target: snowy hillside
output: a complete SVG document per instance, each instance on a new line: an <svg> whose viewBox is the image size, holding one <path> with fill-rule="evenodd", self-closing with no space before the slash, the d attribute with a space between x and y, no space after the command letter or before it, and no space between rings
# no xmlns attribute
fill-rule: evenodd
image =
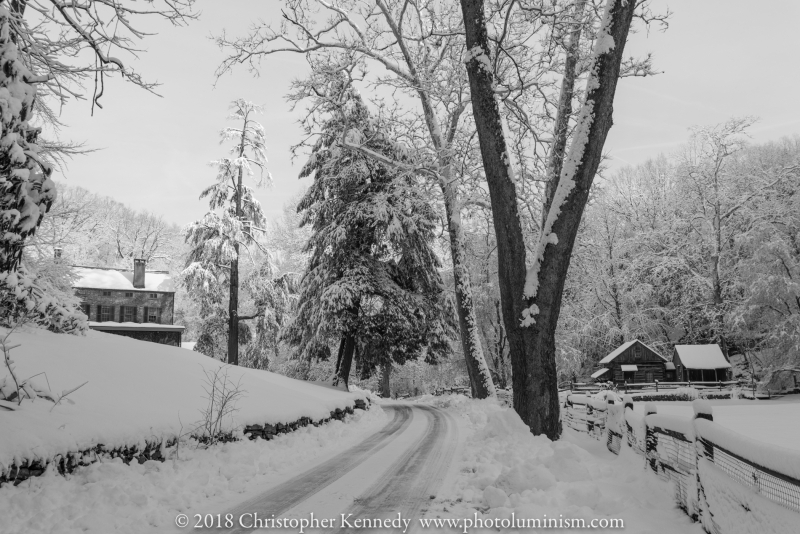
<svg viewBox="0 0 800 534"><path fill-rule="evenodd" d="M33 383L56 394L88 382L56 406L46 399L24 400L19 410L0 409L0 469L4 470L15 462L52 457L57 454L86 450L101 444L107 449L143 444L144 440L158 442L188 431L197 425L209 403L207 373L226 367L220 362L192 351L91 331L85 337L53 334L39 329L29 328L12 334L8 341L10 345L21 344L11 352L18 379L33 377ZM352 407L360 395L321 387L268 372L237 367L227 367L229 383L238 385L242 394L235 406L236 411L222 421L222 430L238 432L246 425L288 423L305 417L315 421L330 417L331 411ZM8 373L3 365L0 369L0 381ZM0 336L6 335L7 329L0 329Z"/></svg>

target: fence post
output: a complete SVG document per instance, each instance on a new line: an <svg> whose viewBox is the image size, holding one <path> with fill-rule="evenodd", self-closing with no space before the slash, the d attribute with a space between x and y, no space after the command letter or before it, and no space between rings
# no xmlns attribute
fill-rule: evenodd
<svg viewBox="0 0 800 534"><path fill-rule="evenodd" d="M658 472L658 456L657 452L658 438L656 433L648 423L646 418L650 415L657 414L657 409L656 405L650 403L646 403L645 408L645 414L644 421L646 433L645 448L645 457L652 471L657 474Z"/></svg>
<svg viewBox="0 0 800 534"><path fill-rule="evenodd" d="M625 380L624 383L624 391L626 395L628 392L628 387L627 380Z"/></svg>
<svg viewBox="0 0 800 534"><path fill-rule="evenodd" d="M714 528L713 514L711 512L706 498L699 467L700 458L704 457L713 464L714 460L714 451L713 446L699 435L696 430L696 425L692 425L695 427L695 464L697 487L698 517L705 530L710 531L709 527ZM698 399L693 401L694 416L693 420L702 419L713 421L713 411L711 405L706 400Z"/></svg>
<svg viewBox="0 0 800 534"><path fill-rule="evenodd" d="M657 394L659 390L658 388L659 384L659 383L658 379L655 379L655 390Z"/></svg>

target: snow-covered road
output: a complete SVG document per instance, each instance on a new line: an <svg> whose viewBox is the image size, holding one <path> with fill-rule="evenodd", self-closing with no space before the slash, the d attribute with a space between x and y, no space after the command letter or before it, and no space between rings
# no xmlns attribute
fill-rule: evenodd
<svg viewBox="0 0 800 534"><path fill-rule="evenodd" d="M312 517L323 518L339 518L336 524L339 532L349 532L347 525L341 521L342 514L350 518L390 519L399 517L417 518L425 504L434 498L452 464L457 442L458 428L448 413L428 405L385 404L381 407L393 417L386 426L360 444L261 494L242 503L229 512L236 518L246 518L230 532L252 532L254 518L308 519ZM358 528L359 533L371 532L369 529ZM414 520L406 531L412 532Z"/></svg>

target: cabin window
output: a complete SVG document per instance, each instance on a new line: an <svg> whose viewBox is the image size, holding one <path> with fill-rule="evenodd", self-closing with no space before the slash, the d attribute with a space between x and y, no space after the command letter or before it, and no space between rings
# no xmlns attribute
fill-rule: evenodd
<svg viewBox="0 0 800 534"><path fill-rule="evenodd" d="M111 296L111 291L102 291L102 295L105 296Z"/></svg>
<svg viewBox="0 0 800 534"><path fill-rule="evenodd" d="M148 311L147 322L152 323L157 323L160 321L158 321L160 314L160 308L149 308Z"/></svg>
<svg viewBox="0 0 800 534"><path fill-rule="evenodd" d="M101 322L105 322L114 320L113 319L113 315L112 308L111 306L101 306L101 314L100 318Z"/></svg>
<svg viewBox="0 0 800 534"><path fill-rule="evenodd" d="M647 371L645 374L645 382L648 383L654 383L654 372L652 371Z"/></svg>
<svg viewBox="0 0 800 534"><path fill-rule="evenodd" d="M642 357L642 350L641 346L635 344L634 349L634 358L639 361Z"/></svg>

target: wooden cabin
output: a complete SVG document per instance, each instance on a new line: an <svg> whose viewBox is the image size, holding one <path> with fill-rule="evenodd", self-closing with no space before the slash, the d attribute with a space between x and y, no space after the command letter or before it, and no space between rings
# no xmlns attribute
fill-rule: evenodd
<svg viewBox="0 0 800 534"><path fill-rule="evenodd" d="M603 367L591 375L596 381L611 381L618 384L626 383L652 383L656 380L662 382L668 380L667 366L669 362L652 348L638 340L634 340L625 343L598 362Z"/></svg>
<svg viewBox="0 0 800 534"><path fill-rule="evenodd" d="M676 345L674 348L673 363L676 369L676 373L679 381L690 382L713 382L730 380L731 374L731 365L717 344L708 344L706 345Z"/></svg>

